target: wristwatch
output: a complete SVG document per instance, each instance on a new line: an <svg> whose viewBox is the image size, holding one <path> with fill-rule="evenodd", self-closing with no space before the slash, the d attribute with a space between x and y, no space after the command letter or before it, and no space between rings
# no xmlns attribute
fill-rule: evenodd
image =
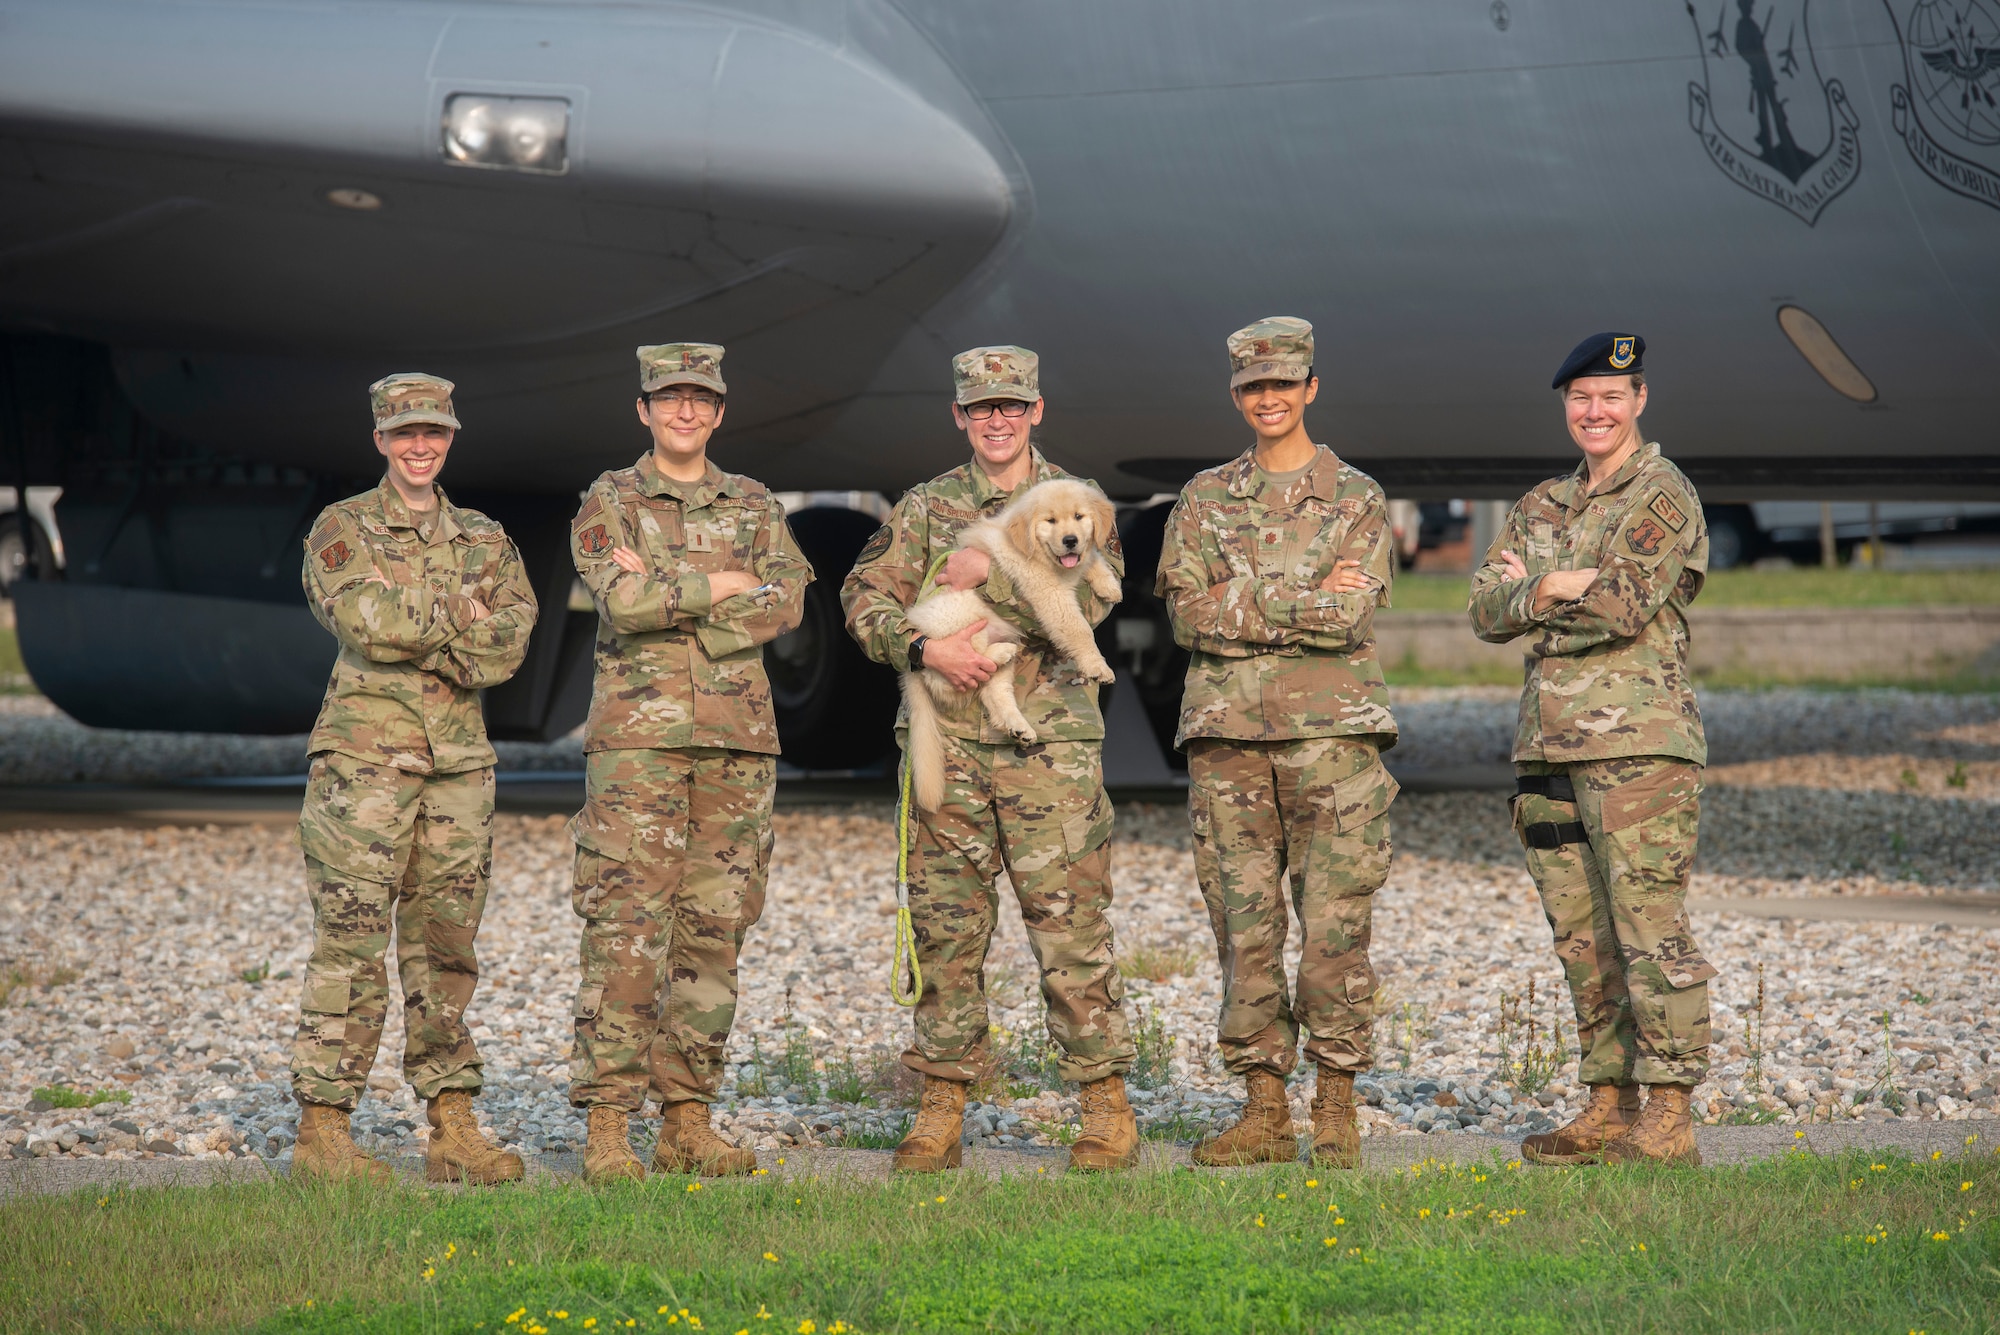
<svg viewBox="0 0 2000 1335"><path fill-rule="evenodd" d="M920 671L924 669L923 653L928 637L924 635L918 635L910 644L908 652L908 659L911 671Z"/></svg>

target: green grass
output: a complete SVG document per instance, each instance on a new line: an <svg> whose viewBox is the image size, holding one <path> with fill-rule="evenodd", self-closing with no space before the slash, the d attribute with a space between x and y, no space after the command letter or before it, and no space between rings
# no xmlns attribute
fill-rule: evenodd
<svg viewBox="0 0 2000 1335"><path fill-rule="evenodd" d="M67 1109L80 1109L93 1108L106 1103L130 1104L133 1095L127 1090L100 1089L88 1092L66 1085L34 1088L30 1097L42 1100L54 1108Z"/></svg>
<svg viewBox="0 0 2000 1335"><path fill-rule="evenodd" d="M1936 571L1877 571L1868 569L1801 567L1776 570L1741 569L1711 573L1698 600L1700 606L1789 607L2000 604L2000 569L1979 569ZM1464 612L1469 588L1469 575L1398 573L1393 586L1394 611Z"/></svg>
<svg viewBox="0 0 2000 1335"><path fill-rule="evenodd" d="M600 1190L556 1185L466 1192L259 1185L96 1194L0 1203L0 1331L239 1329L293 1332L485 1331L500 1335L607 1335L613 1331L797 1332L1550 1331L1985 1331L2000 1326L2000 1161L1984 1154L1960 1161L1798 1157L1746 1167L1685 1171L1446 1168L1359 1177L1286 1168L1218 1175L1177 1172L1085 1177L745 1180L693 1189L685 1178Z"/></svg>

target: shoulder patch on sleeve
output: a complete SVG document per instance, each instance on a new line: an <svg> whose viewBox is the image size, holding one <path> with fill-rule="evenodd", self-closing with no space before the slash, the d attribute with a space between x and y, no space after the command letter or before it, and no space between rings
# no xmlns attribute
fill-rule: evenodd
<svg viewBox="0 0 2000 1335"><path fill-rule="evenodd" d="M1668 536L1666 530L1654 519L1647 517L1640 520L1624 531L1624 542L1636 554L1645 558L1657 555L1662 544Z"/></svg>
<svg viewBox="0 0 2000 1335"><path fill-rule="evenodd" d="M861 565L871 562L881 557L888 549L893 539L891 525L884 524L871 537L857 555L855 565Z"/></svg>
<svg viewBox="0 0 2000 1335"><path fill-rule="evenodd" d="M580 509L572 521L573 531L581 531L604 509L602 494L593 489L586 497Z"/></svg>
<svg viewBox="0 0 2000 1335"><path fill-rule="evenodd" d="M323 576L337 575L348 567L360 553L362 541L350 517L336 509L325 514L308 539L308 551L317 571Z"/></svg>
<svg viewBox="0 0 2000 1335"><path fill-rule="evenodd" d="M1646 508L1673 532L1678 533L1684 529L1688 521L1686 515L1666 491L1662 490L1655 493L1648 503Z"/></svg>

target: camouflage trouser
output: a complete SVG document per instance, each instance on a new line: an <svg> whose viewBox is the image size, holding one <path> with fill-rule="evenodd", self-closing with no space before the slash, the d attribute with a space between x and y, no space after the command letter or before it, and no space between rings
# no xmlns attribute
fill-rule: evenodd
<svg viewBox="0 0 2000 1335"><path fill-rule="evenodd" d="M1574 804L1536 793L1513 798L1513 813L1571 991L1579 1037L1581 1081L1592 1084L1698 1084L1706 1073L1711 1030L1706 981L1717 973L1693 943L1684 900L1697 842L1701 770L1689 762L1658 757L1634 757L1561 765L1527 762L1515 766L1522 776L1568 775L1577 797ZM1580 823L1589 840L1539 848L1529 845L1528 826ZM1545 829L1536 842L1552 842Z"/></svg>
<svg viewBox="0 0 2000 1335"><path fill-rule="evenodd" d="M957 1081L977 1080L994 1065L983 971L998 913L997 879L1004 870L1014 887L1028 938L1039 966L1049 1037L1063 1050L1058 1067L1063 1078L1083 1083L1126 1071L1136 1054L1122 1006L1123 984L1114 959L1112 928L1104 913L1112 901L1109 839L1114 813L1101 781L1101 741L1051 742L1022 747L944 738L944 802L935 814L911 805L910 907L924 988L915 1010L915 1040L901 1060L917 1072Z"/></svg>
<svg viewBox="0 0 2000 1335"><path fill-rule="evenodd" d="M737 1003L739 950L763 909L772 834L770 819L775 789L776 757L716 748L604 750L587 755L587 801L570 828L577 846L572 895L573 909L583 921L570 1098L573 1105L641 1109L649 1086L658 1102L715 1101Z"/></svg>
<svg viewBox="0 0 2000 1335"><path fill-rule="evenodd" d="M385 960L393 917L406 1015L404 1074L421 1098L430 1099L443 1090L480 1090L482 1061L463 1017L479 978L473 942L483 913L491 867L494 779L491 767L442 776L413 774L332 752L313 756L300 826L315 926L292 1062L293 1087L298 1101L354 1109L364 1092L383 1030L387 996Z"/></svg>
<svg viewBox="0 0 2000 1335"><path fill-rule="evenodd" d="M1203 739L1189 742L1189 806L1197 873L1217 944L1224 988L1218 1023L1218 1048L1227 1069L1238 1074L1261 1068L1288 1075L1297 1063L1300 1022L1307 1029L1306 1058L1317 1065L1359 1073L1372 1065L1371 1031L1377 982L1369 960L1372 896L1387 879L1391 860L1390 807L1397 790L1370 737L1333 737L1269 742ZM1288 882L1304 945L1294 995L1287 995L1283 956L1289 927L1285 891Z"/></svg>

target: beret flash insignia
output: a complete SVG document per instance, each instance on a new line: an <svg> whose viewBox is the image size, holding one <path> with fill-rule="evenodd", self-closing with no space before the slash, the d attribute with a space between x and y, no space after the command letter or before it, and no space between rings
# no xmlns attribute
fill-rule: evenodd
<svg viewBox="0 0 2000 1335"><path fill-rule="evenodd" d="M1658 553L1661 543L1666 537L1666 531L1653 519L1645 518L1625 531L1625 539L1628 545L1636 554L1649 557Z"/></svg>
<svg viewBox="0 0 2000 1335"><path fill-rule="evenodd" d="M595 557L611 550L613 543L604 524L599 523L583 531L578 538L579 546L585 555Z"/></svg>
<svg viewBox="0 0 2000 1335"><path fill-rule="evenodd" d="M1648 505L1648 509L1666 525L1676 533L1682 532L1687 522L1686 516L1669 495L1663 491L1655 494Z"/></svg>
<svg viewBox="0 0 2000 1335"><path fill-rule="evenodd" d="M1607 359L1610 365L1615 369L1622 370L1631 366L1636 358L1635 340L1634 336L1618 336L1613 339L1612 347Z"/></svg>

